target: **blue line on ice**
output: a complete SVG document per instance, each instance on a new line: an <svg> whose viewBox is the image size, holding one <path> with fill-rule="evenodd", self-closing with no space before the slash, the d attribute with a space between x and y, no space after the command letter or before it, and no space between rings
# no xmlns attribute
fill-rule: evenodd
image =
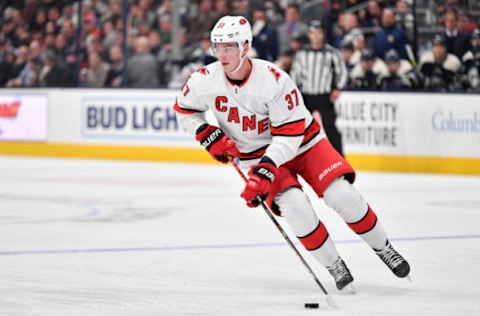
<svg viewBox="0 0 480 316"><path fill-rule="evenodd" d="M274 243L265 243L243 244L223 244L172 246L143 247L105 248L65 249L55 249L25 250L0 251L0 256L36 255L51 254L91 253L110 253L133 252L154 252L171 251L194 250L232 249L239 248L255 248L274 247L287 246L286 242L278 242ZM480 235L474 235L428 236L412 237L390 238L390 240L395 242L404 241L421 241L444 240L473 239L480 239ZM340 244L358 243L364 242L358 238L357 240L338 240L334 242Z"/></svg>

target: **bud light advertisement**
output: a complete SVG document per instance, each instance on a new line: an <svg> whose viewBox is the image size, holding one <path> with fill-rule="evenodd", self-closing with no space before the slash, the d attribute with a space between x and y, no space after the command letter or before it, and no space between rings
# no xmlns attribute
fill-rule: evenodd
<svg viewBox="0 0 480 316"><path fill-rule="evenodd" d="M191 139L181 129L172 106L175 101L173 97L151 96L129 97L101 96L86 97L82 99L82 135L86 138L102 138L107 139L122 138L172 140Z"/></svg>

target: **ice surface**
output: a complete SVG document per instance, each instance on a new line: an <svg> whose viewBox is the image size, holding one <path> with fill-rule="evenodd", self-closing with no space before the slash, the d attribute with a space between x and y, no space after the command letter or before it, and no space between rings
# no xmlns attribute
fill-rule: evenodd
<svg viewBox="0 0 480 316"><path fill-rule="evenodd" d="M355 186L363 193L385 226L394 246L411 262L413 283L397 279L365 244L347 228L338 216L307 190L318 213L324 221L355 278L357 295L348 295L337 291L328 272L309 257L308 261L340 307L337 311L330 309L323 294L261 209L248 209L239 197L243 183L232 167L224 166L0 157L0 315L315 315L480 315L480 177L359 172ZM304 309L305 302L320 302L318 310Z"/></svg>

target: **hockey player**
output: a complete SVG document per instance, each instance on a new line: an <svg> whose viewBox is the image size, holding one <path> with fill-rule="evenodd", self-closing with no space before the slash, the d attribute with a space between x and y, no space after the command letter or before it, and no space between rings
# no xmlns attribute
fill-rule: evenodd
<svg viewBox="0 0 480 316"><path fill-rule="evenodd" d="M462 59L464 65L465 81L465 85L468 91L476 92L480 92L480 29L477 28L472 31L471 37L471 49L467 51L464 55Z"/></svg>
<svg viewBox="0 0 480 316"><path fill-rule="evenodd" d="M339 291L352 282L353 278L345 263L340 256L325 226L318 218L298 180L299 175L304 178L320 197L343 218L350 228L366 241L397 277L404 278L409 274L410 268L408 263L392 246L377 216L365 200L352 186L355 176L354 170L332 147L318 123L314 120L305 106L299 91L289 76L270 62L247 57L252 43L252 32L249 22L242 16L224 16L216 24L211 32L212 49L219 61L198 70L185 83L174 104L181 126L188 132L194 135L204 148L218 161L228 163L226 155L231 154L238 158L242 167L250 167L246 186L241 195L250 207L258 206L257 195L265 200L277 215L283 216L304 247L331 273ZM208 124L203 113L210 109L217 119L219 127Z"/></svg>
<svg viewBox="0 0 480 316"><path fill-rule="evenodd" d="M459 82L456 78L460 75L461 64L460 60L453 54L447 52L446 39L439 35L435 35L432 40L432 48L430 52L427 52L422 55L418 67L419 73L422 75L424 83L424 88L431 90L444 91L458 91L460 87Z"/></svg>

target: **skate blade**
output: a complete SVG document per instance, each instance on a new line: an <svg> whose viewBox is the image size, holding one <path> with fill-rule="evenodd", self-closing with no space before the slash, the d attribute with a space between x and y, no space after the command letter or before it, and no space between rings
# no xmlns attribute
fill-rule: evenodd
<svg viewBox="0 0 480 316"><path fill-rule="evenodd" d="M357 293L355 286L352 284L348 284L348 285L343 288L345 289L342 289L342 292L353 295L356 295Z"/></svg>

